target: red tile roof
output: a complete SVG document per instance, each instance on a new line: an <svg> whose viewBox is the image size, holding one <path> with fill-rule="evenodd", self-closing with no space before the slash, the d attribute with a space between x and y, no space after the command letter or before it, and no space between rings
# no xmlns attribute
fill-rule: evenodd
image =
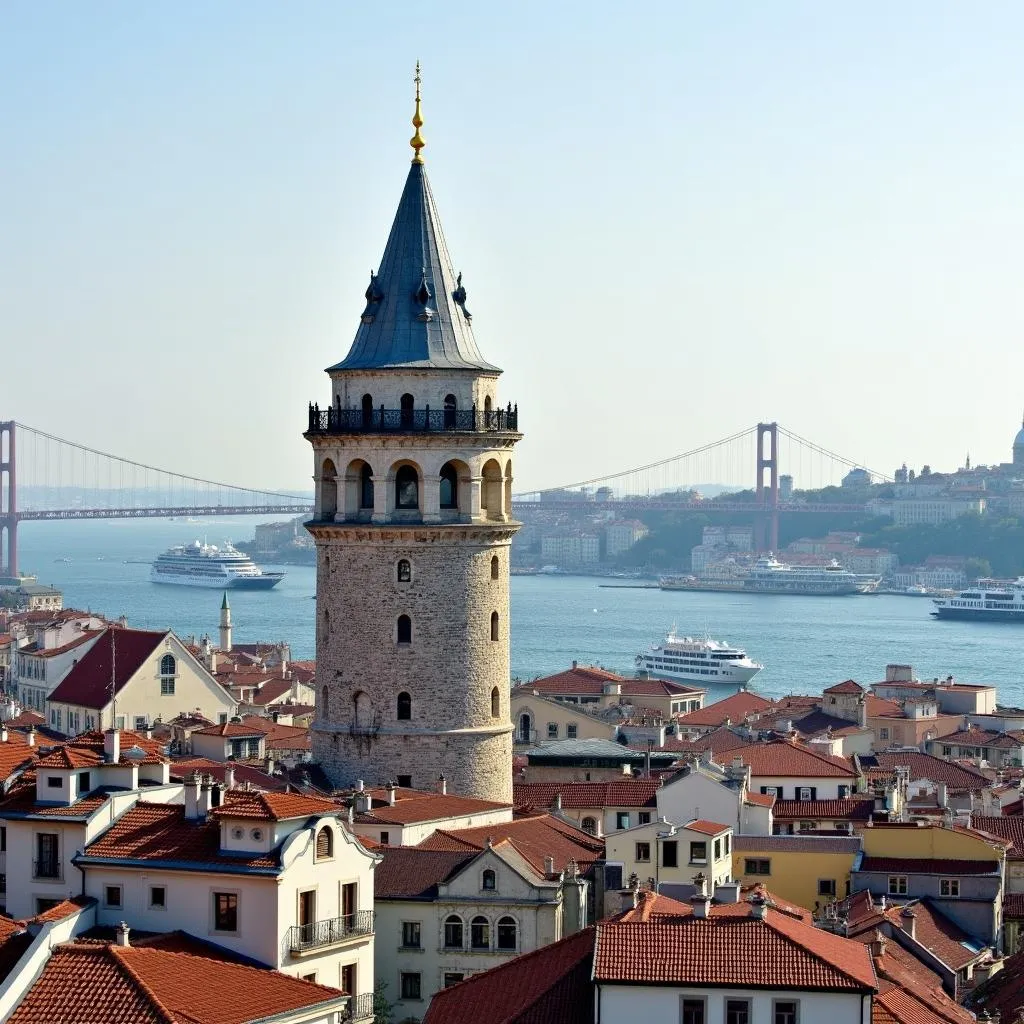
<svg viewBox="0 0 1024 1024"><path fill-rule="evenodd" d="M436 898L438 885L446 881L479 855L478 851L427 850L414 847L379 846L383 859L374 870L374 899L422 899L427 900Z"/></svg>
<svg viewBox="0 0 1024 1024"><path fill-rule="evenodd" d="M222 805L211 812L216 817L228 819L238 818L280 821L326 814L340 814L341 807L332 800L292 793L269 792L255 793L233 790Z"/></svg>
<svg viewBox="0 0 1024 1024"><path fill-rule="evenodd" d="M923 780L945 783L950 793L975 792L990 786L990 780L976 770L957 765L938 757L912 750L893 752L878 752L871 755L858 755L862 770L871 777L890 775L897 766L908 766L911 780Z"/></svg>
<svg viewBox="0 0 1024 1024"><path fill-rule="evenodd" d="M287 788L286 782L262 770L246 764L236 762L226 763L202 757L187 757L171 762L171 777L184 781L190 778L195 771L211 775L219 782L224 783L227 767L233 767L236 787L247 784L261 791L284 792Z"/></svg>
<svg viewBox="0 0 1024 1024"><path fill-rule="evenodd" d="M666 680L656 679L639 680L626 678L596 667L579 666L560 673L522 684L514 691L513 696L527 695L535 691L539 695L564 695L601 696L607 683L620 684L620 696L680 696L702 693L701 689Z"/></svg>
<svg viewBox="0 0 1024 1024"><path fill-rule="evenodd" d="M750 917L750 896L758 895L770 903L771 907L809 925L813 924L813 916L810 911L784 900L759 883L741 887L741 899L736 903L713 903L713 914L717 917ZM637 921L651 920L658 917L667 918L687 917L692 915L693 911L691 902L683 902L649 890L643 889L638 892L637 906L617 916L614 920Z"/></svg>
<svg viewBox="0 0 1024 1024"><path fill-rule="evenodd" d="M1008 841L1013 845L1007 852L1007 860L1024 860L1024 816L992 816L972 815L971 824L973 828L999 837L1004 840Z"/></svg>
<svg viewBox="0 0 1024 1024"><path fill-rule="evenodd" d="M1024 892L1017 892L1013 893L1005 893L1003 900L1003 913L1004 919L1015 920L1024 920Z"/></svg>
<svg viewBox="0 0 1024 1024"><path fill-rule="evenodd" d="M548 809L554 806L556 795L560 795L562 809L584 809L614 807L655 807L655 795L660 787L660 780L644 779L625 779L612 782L513 783L513 798L515 806Z"/></svg>
<svg viewBox="0 0 1024 1024"><path fill-rule="evenodd" d="M832 686L823 691L824 694L841 694L858 695L865 692L865 688L851 679L848 679L843 682Z"/></svg>
<svg viewBox="0 0 1024 1024"><path fill-rule="evenodd" d="M717 835L732 828L730 825L715 822L705 819L695 819L682 826L688 830L693 831L711 836Z"/></svg>
<svg viewBox="0 0 1024 1024"><path fill-rule="evenodd" d="M110 701L112 677L115 691L119 693L168 634L161 632L109 627L99 637L49 696L49 702L98 709L104 708Z"/></svg>
<svg viewBox="0 0 1024 1024"><path fill-rule="evenodd" d="M80 896L72 898L65 899L42 913L35 916L32 921L36 923L43 923L60 921L80 912L84 909L95 904L96 900L89 897Z"/></svg>
<svg viewBox="0 0 1024 1024"><path fill-rule="evenodd" d="M790 740L774 740L766 743L749 744L731 751L733 758L739 757L746 764L750 766L752 776L815 778L825 777L854 779L857 773L847 759L819 752Z"/></svg>
<svg viewBox="0 0 1024 1024"><path fill-rule="evenodd" d="M203 735L229 737L262 738L265 734L263 729L242 723L228 722L193 731L193 735Z"/></svg>
<svg viewBox="0 0 1024 1024"><path fill-rule="evenodd" d="M1018 749L1023 745L1020 738L1008 733L991 730L983 730L972 726L971 728L944 735L937 739L943 744L969 745L1011 750Z"/></svg>
<svg viewBox="0 0 1024 1024"><path fill-rule="evenodd" d="M700 727L725 725L727 720L734 724L744 722L749 715L758 715L773 707L771 701L753 692L744 690L702 708L679 717L677 720L681 728L692 726Z"/></svg>
<svg viewBox="0 0 1024 1024"><path fill-rule="evenodd" d="M508 809L511 805L455 795L418 793L416 798L397 799L394 805L373 806L371 810L356 815L356 821L375 822L402 825L443 820L456 817L464 817Z"/></svg>
<svg viewBox="0 0 1024 1024"><path fill-rule="evenodd" d="M810 820L825 819L851 821L865 821L871 818L874 811L874 799L853 797L844 799L803 801L793 800L777 800L774 806L774 816L776 820Z"/></svg>
<svg viewBox="0 0 1024 1024"><path fill-rule="evenodd" d="M614 922L598 924L593 976L596 982L667 985L728 985L861 992L873 992L877 983L867 948L783 914L769 910L762 921L751 916L750 904L744 905L745 915L719 914L714 906L708 918L688 917L665 922Z"/></svg>
<svg viewBox="0 0 1024 1024"><path fill-rule="evenodd" d="M105 762L105 737L102 732L94 731L80 734L57 747L41 758L38 767L71 769L92 767ZM163 755L164 745L161 741L149 738L139 733L126 730L119 730L120 763L151 764L163 762L167 759ZM125 754L134 748L144 751L146 756L129 758Z"/></svg>
<svg viewBox="0 0 1024 1024"><path fill-rule="evenodd" d="M422 1024L544 1024L594 1024L593 989L590 978L594 951L595 927L590 927L439 991L433 997Z"/></svg>
<svg viewBox="0 0 1024 1024"><path fill-rule="evenodd" d="M1024 950L1006 958L1003 964L1003 968L977 987L967 998L967 1004L973 1010L979 1013L983 1007L991 1014L998 1012L1001 1016L1001 1020L1008 1024L1017 1020L1020 1012L1024 1010Z"/></svg>
<svg viewBox="0 0 1024 1024"><path fill-rule="evenodd" d="M879 857L865 856L858 871L894 874L926 874L947 876L999 874L999 861L951 859Z"/></svg>
<svg viewBox="0 0 1024 1024"><path fill-rule="evenodd" d="M40 658L51 658L65 653L78 647L100 634L102 630L87 630L70 641L58 647L35 649L34 647L22 648L18 652Z"/></svg>
<svg viewBox="0 0 1024 1024"><path fill-rule="evenodd" d="M241 1024L340 1000L340 991L268 970L159 948L73 943L55 948L39 977L10 1018L10 1024L52 1024L56 1021L97 1021L139 1024Z"/></svg>
<svg viewBox="0 0 1024 1024"><path fill-rule="evenodd" d="M30 766L36 759L38 755L38 748L28 747L26 735L13 731L9 731L7 740L0 743L0 784Z"/></svg>

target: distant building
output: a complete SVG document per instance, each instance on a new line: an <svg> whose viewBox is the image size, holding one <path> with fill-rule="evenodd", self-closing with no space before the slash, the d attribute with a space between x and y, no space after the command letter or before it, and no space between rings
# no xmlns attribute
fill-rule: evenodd
<svg viewBox="0 0 1024 1024"><path fill-rule="evenodd" d="M609 524L605 532L606 552L608 557L614 557L629 550L648 534L648 529L643 523L637 520L621 520Z"/></svg>
<svg viewBox="0 0 1024 1024"><path fill-rule="evenodd" d="M858 467L854 467L843 478L841 482L841 486L846 489L855 488L862 488L870 486L872 481L870 473L866 470Z"/></svg>
<svg viewBox="0 0 1024 1024"><path fill-rule="evenodd" d="M578 531L559 531L541 536L541 557L544 562L562 566L596 565L600 560L600 540L597 535Z"/></svg>
<svg viewBox="0 0 1024 1024"><path fill-rule="evenodd" d="M779 495L781 500L791 500L793 492L793 477L789 474L783 474L779 476Z"/></svg>
<svg viewBox="0 0 1024 1024"><path fill-rule="evenodd" d="M984 512L986 503L984 498L960 499L935 497L934 499L922 499L898 500L892 503L892 517L895 525L899 526L924 524L933 525L944 523L968 514L980 514Z"/></svg>

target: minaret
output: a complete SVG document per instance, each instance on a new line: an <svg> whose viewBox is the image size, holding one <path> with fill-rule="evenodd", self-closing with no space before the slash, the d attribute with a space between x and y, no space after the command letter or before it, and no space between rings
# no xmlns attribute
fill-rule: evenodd
<svg viewBox="0 0 1024 1024"><path fill-rule="evenodd" d="M220 614L219 630L220 640L220 651L224 653L230 653L232 649L232 633L231 614L226 591L224 591Z"/></svg>
<svg viewBox="0 0 1024 1024"><path fill-rule="evenodd" d="M317 717L313 727L313 754L337 786L352 785L358 779L433 788L443 774L455 793L510 802L512 731L509 706L509 545L519 525L511 519L512 448L519 439L517 409L498 407L497 385L500 369L484 360L474 340L466 290L449 257L424 165L419 67L417 63L412 162L378 272L372 273L355 339L345 359L328 369L333 392L329 407L311 406L307 438L313 446L316 509L308 528L317 546Z"/></svg>

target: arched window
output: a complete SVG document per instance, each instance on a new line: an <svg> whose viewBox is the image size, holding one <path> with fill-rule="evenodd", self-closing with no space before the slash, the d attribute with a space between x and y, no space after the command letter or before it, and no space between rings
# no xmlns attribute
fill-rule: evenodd
<svg viewBox="0 0 1024 1024"><path fill-rule="evenodd" d="M329 718L329 691L327 685L323 685L321 690L320 720L326 720Z"/></svg>
<svg viewBox="0 0 1024 1024"><path fill-rule="evenodd" d="M497 948L501 950L515 950L517 947L517 926L515 920L509 916L504 916L497 921Z"/></svg>
<svg viewBox="0 0 1024 1024"><path fill-rule="evenodd" d="M316 860L333 858L333 830L326 826L318 832L316 839Z"/></svg>
<svg viewBox="0 0 1024 1024"><path fill-rule="evenodd" d="M360 470L360 488L359 492L360 498L359 507L362 509L374 509L374 489L373 472L369 464L364 463Z"/></svg>
<svg viewBox="0 0 1024 1024"><path fill-rule="evenodd" d="M485 869L482 874L482 882L481 886L482 890L491 891L496 891L496 875L494 870L490 869Z"/></svg>
<svg viewBox="0 0 1024 1024"><path fill-rule="evenodd" d="M175 686L176 661L173 655L168 653L161 658L159 670L160 680L160 689L161 695L174 695Z"/></svg>
<svg viewBox="0 0 1024 1024"><path fill-rule="evenodd" d="M456 915L451 915L446 918L444 925L444 944L445 948L462 948L464 944L463 927L463 922L461 918Z"/></svg>
<svg viewBox="0 0 1024 1024"><path fill-rule="evenodd" d="M489 416L492 410L492 400L490 396L485 396L484 409L485 413Z"/></svg>
<svg viewBox="0 0 1024 1024"><path fill-rule="evenodd" d="M371 725L372 713L372 707L369 696L363 691L357 691L353 696L353 710L354 722L356 726L364 727Z"/></svg>
<svg viewBox="0 0 1024 1024"><path fill-rule="evenodd" d="M411 695L407 692L403 691L398 694L397 699L397 720L411 720L411 712L412 708Z"/></svg>
<svg viewBox="0 0 1024 1024"><path fill-rule="evenodd" d="M447 429L454 429L457 421L457 402L454 394L446 394L444 401L444 427Z"/></svg>
<svg viewBox="0 0 1024 1024"><path fill-rule="evenodd" d="M472 919L471 926L471 939L470 944L472 949L489 949L490 945L490 925L487 919L482 916L477 916Z"/></svg>
<svg viewBox="0 0 1024 1024"><path fill-rule="evenodd" d="M411 582L411 563L406 559L400 559L397 564L397 582L402 583L406 583Z"/></svg>
<svg viewBox="0 0 1024 1024"><path fill-rule="evenodd" d="M407 615L403 615L398 616L397 625L397 642L400 644L410 644L412 639L412 627L411 618Z"/></svg>
<svg viewBox="0 0 1024 1024"><path fill-rule="evenodd" d="M400 400L401 418L401 425L404 429L412 427L413 423L414 398L411 394L407 393L402 395Z"/></svg>
<svg viewBox="0 0 1024 1024"><path fill-rule="evenodd" d="M499 641L499 616L497 611L491 612L490 623L490 637L491 641Z"/></svg>
<svg viewBox="0 0 1024 1024"><path fill-rule="evenodd" d="M531 742L532 738L532 716L528 713L524 713L520 714L519 727L518 742L523 743Z"/></svg>
<svg viewBox="0 0 1024 1024"><path fill-rule="evenodd" d="M364 428L368 428L372 425L373 413L373 400L371 395L367 393L362 396L361 404L362 420L362 424Z"/></svg>
<svg viewBox="0 0 1024 1024"><path fill-rule="evenodd" d="M500 713L500 693L498 687L493 687L491 693L491 717L499 717Z"/></svg>
<svg viewBox="0 0 1024 1024"><path fill-rule="evenodd" d="M161 658L160 667L160 676L174 676L176 669L176 661L173 655L168 653Z"/></svg>
<svg viewBox="0 0 1024 1024"><path fill-rule="evenodd" d="M337 511L337 471L335 465L331 459L327 459L323 462L320 487L321 491L321 518L325 521L333 521Z"/></svg>
<svg viewBox="0 0 1024 1024"><path fill-rule="evenodd" d="M588 816L582 819L581 824L581 828L586 832L593 835L597 835L597 824L595 818Z"/></svg>
<svg viewBox="0 0 1024 1024"><path fill-rule="evenodd" d="M458 509L458 474L456 468L450 463L446 463L442 468L440 474L440 508L445 509Z"/></svg>
<svg viewBox="0 0 1024 1024"><path fill-rule="evenodd" d="M500 563L497 555L491 557L490 567L491 579L497 581L500 577Z"/></svg>
<svg viewBox="0 0 1024 1024"><path fill-rule="evenodd" d="M418 475L416 469L411 466L406 465L399 467L395 477L395 506L399 509L415 509L419 508L418 483Z"/></svg>

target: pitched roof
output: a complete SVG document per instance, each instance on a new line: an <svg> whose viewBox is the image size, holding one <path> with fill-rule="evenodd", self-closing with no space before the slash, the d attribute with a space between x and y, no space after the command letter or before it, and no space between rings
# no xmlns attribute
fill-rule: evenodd
<svg viewBox="0 0 1024 1024"><path fill-rule="evenodd" d="M620 696L679 696L702 693L701 689L671 681L658 679L630 679L597 667L587 666L575 666L568 670L522 684L513 691L513 696L527 695L535 692L539 695L567 695L598 696L602 694L607 683L620 685Z"/></svg>
<svg viewBox="0 0 1024 1024"><path fill-rule="evenodd" d="M954 744L963 745L983 746L992 748L1012 750L1024 747L1024 743L1019 736L994 730L983 730L971 725L970 729L958 731L938 738L942 744L950 745Z"/></svg>
<svg viewBox="0 0 1024 1024"><path fill-rule="evenodd" d="M329 370L358 370L401 367L501 371L484 360L476 344L465 304L455 298L466 294L461 289L461 274L456 278L424 166L414 161L409 171L379 269L366 292L367 302L351 348L345 358Z"/></svg>
<svg viewBox="0 0 1024 1024"><path fill-rule="evenodd" d="M508 809L511 805L451 794L429 793L416 792L416 797L397 799L394 805L373 806L369 812L357 813L356 820L401 825L442 820L455 817L462 817Z"/></svg>
<svg viewBox="0 0 1024 1024"><path fill-rule="evenodd" d="M1002 969L980 984L968 996L966 1002L971 1009L979 1012L983 1008L991 1014L1000 1013L1002 1021L1009 1023L1018 1019L1018 1014L1024 1010L1024 950L1005 958Z"/></svg>
<svg viewBox="0 0 1024 1024"><path fill-rule="evenodd" d="M722 726L728 721L738 723L745 721L748 716L761 714L773 706L770 700L750 691L742 690L730 696L682 716L677 719L681 729L690 726Z"/></svg>
<svg viewBox="0 0 1024 1024"><path fill-rule="evenodd" d="M853 797L844 799L803 801L795 800L777 800L774 805L774 819L812 820L828 818L833 820L856 821L865 821L871 818L874 811L874 799Z"/></svg>
<svg viewBox="0 0 1024 1024"><path fill-rule="evenodd" d="M732 828L730 825L715 822L705 819L695 819L686 823L683 827L688 830L693 831L711 836L717 835Z"/></svg>
<svg viewBox="0 0 1024 1024"><path fill-rule="evenodd" d="M57 1020L128 1022L135 1024L242 1024L341 999L340 991L269 970L150 946L128 946L88 943L71 943L54 949L42 972L9 1019L10 1024L51 1024Z"/></svg>
<svg viewBox="0 0 1024 1024"><path fill-rule="evenodd" d="M229 767L233 768L236 786L243 786L247 783L251 786L263 791L284 792L287 788L286 782L262 770L249 765L237 762L225 763L202 757L188 757L171 762L171 777L183 780L190 778L195 771L213 776L216 781L224 783L226 771Z"/></svg>
<svg viewBox="0 0 1024 1024"><path fill-rule="evenodd" d="M591 974L596 928L591 926L567 937L441 990L433 996L422 1024L541 1024L594 1024L594 1004Z"/></svg>
<svg viewBox="0 0 1024 1024"><path fill-rule="evenodd" d="M733 758L739 757L746 764L750 766L752 776L815 778L825 777L854 778L857 774L850 762L843 758L819 752L789 740L775 740L765 743L749 744L731 751Z"/></svg>
<svg viewBox="0 0 1024 1024"><path fill-rule="evenodd" d="M379 850L383 858L374 871L374 899L436 899L438 885L446 881L477 856L479 851L429 850L414 847L402 847L380 846Z"/></svg>
<svg viewBox="0 0 1024 1024"><path fill-rule="evenodd" d="M265 736L264 730L251 724L225 722L194 731L192 735L203 735L227 737L260 738Z"/></svg>
<svg viewBox="0 0 1024 1024"><path fill-rule="evenodd" d="M211 812L214 817L229 819L237 818L280 821L326 814L339 814L341 809L337 803L328 799L286 792L261 792L257 793L234 790L227 795L224 803Z"/></svg>
<svg viewBox="0 0 1024 1024"><path fill-rule="evenodd" d="M905 766L909 768L911 780L925 780L945 783L949 792L975 792L990 786L990 781L982 773L932 755L911 751L879 752L869 755L855 755L864 773L871 777L891 775L897 766Z"/></svg>
<svg viewBox="0 0 1024 1024"><path fill-rule="evenodd" d="M82 656L48 698L51 703L60 703L102 710L110 702L112 678L115 692L119 693L166 636L167 632L147 631L116 627L108 627Z"/></svg>
<svg viewBox="0 0 1024 1024"><path fill-rule="evenodd" d="M606 782L567 782L513 783L513 799L515 806L547 809L554 806L556 796L560 796L562 809L583 809L613 807L655 807L655 795L661 787L661 780L632 778Z"/></svg>
<svg viewBox="0 0 1024 1024"><path fill-rule="evenodd" d="M927 874L949 876L999 874L999 861L928 858L908 858L864 856L858 871L863 872L872 872L892 874Z"/></svg>
<svg viewBox="0 0 1024 1024"><path fill-rule="evenodd" d="M865 692L865 688L850 678L840 683L832 686L823 691L824 694L832 694L839 695L843 694L858 695Z"/></svg>
<svg viewBox="0 0 1024 1024"><path fill-rule="evenodd" d="M72 769L93 767L105 762L105 734L98 731L91 731L78 735L52 750L39 760L38 767ZM119 730L120 763L150 764L163 763L166 759L163 754L164 744L160 741L130 730ZM128 756L128 751L143 752L144 756Z"/></svg>
<svg viewBox="0 0 1024 1024"><path fill-rule="evenodd" d="M976 829L999 837L1013 843L1006 856L1008 860L1024 860L1024 816L985 816L976 814L971 816L971 826Z"/></svg>

